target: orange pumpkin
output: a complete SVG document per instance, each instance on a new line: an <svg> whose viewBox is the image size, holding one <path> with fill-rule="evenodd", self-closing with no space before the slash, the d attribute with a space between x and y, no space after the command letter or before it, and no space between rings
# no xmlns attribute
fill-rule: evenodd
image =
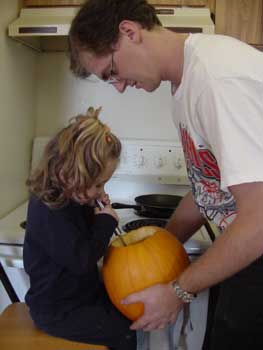
<svg viewBox="0 0 263 350"><path fill-rule="evenodd" d="M104 259L102 270L103 279L109 296L113 304L127 317L132 320L139 318L144 313L144 305L139 303L124 305L119 302L128 295L159 283L166 283L177 278L181 273L189 264L189 259L183 246L174 236L166 230L155 226L146 226L133 230L122 236L126 244L125 247L119 237L112 242Z"/></svg>

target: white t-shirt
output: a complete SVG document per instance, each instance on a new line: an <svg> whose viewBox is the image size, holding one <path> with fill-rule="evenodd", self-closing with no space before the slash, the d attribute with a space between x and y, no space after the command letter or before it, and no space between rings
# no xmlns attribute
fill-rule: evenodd
<svg viewBox="0 0 263 350"><path fill-rule="evenodd" d="M182 81L172 98L173 108L173 119L180 132L185 156L188 174L196 202L200 209L201 213L216 224L220 230L224 230L235 217L236 213L236 207L234 199L228 188L232 185L258 181L263 181L263 53L236 39L220 35L192 34L186 39L184 53L184 65ZM172 85L172 92L176 88Z"/></svg>

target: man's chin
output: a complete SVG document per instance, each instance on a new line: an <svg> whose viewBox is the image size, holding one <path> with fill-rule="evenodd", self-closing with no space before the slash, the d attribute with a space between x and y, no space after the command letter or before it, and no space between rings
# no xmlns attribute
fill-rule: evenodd
<svg viewBox="0 0 263 350"><path fill-rule="evenodd" d="M152 92L156 90L159 86L160 85L156 86L146 87L143 89L148 92Z"/></svg>
<svg viewBox="0 0 263 350"><path fill-rule="evenodd" d="M159 88L159 87L161 83L162 82L157 82L159 83L153 84L152 85L145 88L146 91L148 92L152 92Z"/></svg>
<svg viewBox="0 0 263 350"><path fill-rule="evenodd" d="M152 92L156 90L160 85L160 82L157 84L148 85L144 84L146 85L141 84L137 84L135 85L136 89L139 89L137 90L141 89L147 92Z"/></svg>

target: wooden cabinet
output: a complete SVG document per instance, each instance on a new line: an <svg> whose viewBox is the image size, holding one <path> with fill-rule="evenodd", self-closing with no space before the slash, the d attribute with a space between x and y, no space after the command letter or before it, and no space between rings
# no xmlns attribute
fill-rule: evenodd
<svg viewBox="0 0 263 350"><path fill-rule="evenodd" d="M23 7L29 7L51 6L79 6L85 2L85 0L23 0Z"/></svg>
<svg viewBox="0 0 263 350"><path fill-rule="evenodd" d="M78 6L84 3L86 1L84 0L23 0L23 5L24 7L35 6ZM149 0L149 3L156 5L167 5L172 6L170 5L179 6L209 6L212 4L213 8L214 6L215 0Z"/></svg>
<svg viewBox="0 0 263 350"><path fill-rule="evenodd" d="M221 34L226 34L235 37L251 44L263 44L263 0L216 0L216 33Z"/></svg>
<svg viewBox="0 0 263 350"><path fill-rule="evenodd" d="M215 15L216 0L149 0L147 1L153 5L170 6L183 6L204 7L209 7L211 12ZM26 7L42 7L63 6L80 6L87 0L20 0L24 4L21 6Z"/></svg>
<svg viewBox="0 0 263 350"><path fill-rule="evenodd" d="M169 0L171 1L165 0L148 0L149 3L156 5L167 5L184 6L206 6L207 2L206 0Z"/></svg>

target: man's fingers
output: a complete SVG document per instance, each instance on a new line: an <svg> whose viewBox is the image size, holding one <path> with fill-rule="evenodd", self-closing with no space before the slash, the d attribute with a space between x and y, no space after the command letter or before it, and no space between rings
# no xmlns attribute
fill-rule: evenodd
<svg viewBox="0 0 263 350"><path fill-rule="evenodd" d="M130 329L134 330L143 329L147 326L149 322L145 316L144 315L142 316L134 322L133 323L130 327Z"/></svg>
<svg viewBox="0 0 263 350"><path fill-rule="evenodd" d="M149 331L159 329L164 329L167 323L166 321L160 320L158 321L152 322L148 322L148 324L146 324L143 328L144 331Z"/></svg>
<svg viewBox="0 0 263 350"><path fill-rule="evenodd" d="M138 293L134 293L129 295L124 299L120 302L125 305L130 304L131 304L139 302L143 302L143 294L145 293L141 292L136 292Z"/></svg>
<svg viewBox="0 0 263 350"><path fill-rule="evenodd" d="M134 330L143 329L144 331L148 331L156 329L163 329L169 322L170 321L166 318L152 320L152 317L148 317L150 316L146 313L142 316L132 324L130 328Z"/></svg>

